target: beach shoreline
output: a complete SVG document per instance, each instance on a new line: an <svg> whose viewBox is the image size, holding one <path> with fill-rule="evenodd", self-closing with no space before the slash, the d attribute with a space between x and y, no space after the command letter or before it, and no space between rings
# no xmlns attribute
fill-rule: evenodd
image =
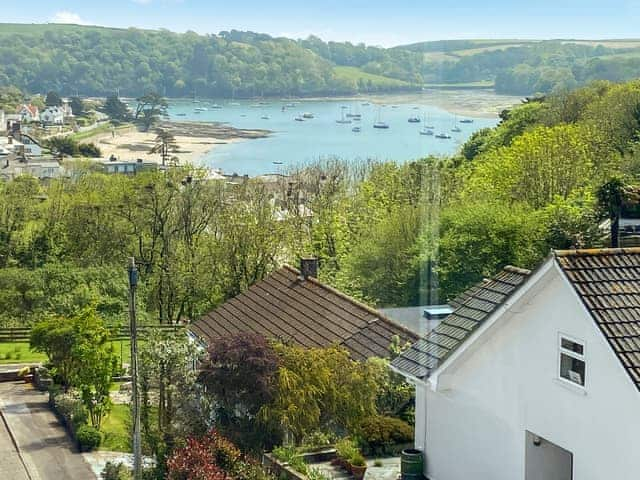
<svg viewBox="0 0 640 480"><path fill-rule="evenodd" d="M158 126L172 132L175 140L176 150L170 155L177 157L180 164L203 165L202 160L219 145L223 145L246 139L267 137L271 132L264 130L239 130L225 124L215 123L181 122L164 122ZM87 138L83 141L95 143L100 149L104 159L114 157L118 160L131 161L141 159L147 162L161 163L161 155L149 153L155 144L157 135L156 130L142 131L133 125L129 128L121 129L114 129L108 132L103 132Z"/></svg>

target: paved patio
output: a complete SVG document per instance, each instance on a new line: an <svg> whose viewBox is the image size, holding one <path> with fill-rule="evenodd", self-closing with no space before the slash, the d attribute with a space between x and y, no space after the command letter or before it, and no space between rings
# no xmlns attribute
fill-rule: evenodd
<svg viewBox="0 0 640 480"><path fill-rule="evenodd" d="M366 469L364 480L396 480L400 474L400 457L377 458L378 461L382 462L382 466L373 466L377 459L371 459L367 459L367 471ZM317 468L323 472L327 476L336 480L348 479L352 478L350 474L340 467L333 466L330 462L322 462L308 465L312 468Z"/></svg>

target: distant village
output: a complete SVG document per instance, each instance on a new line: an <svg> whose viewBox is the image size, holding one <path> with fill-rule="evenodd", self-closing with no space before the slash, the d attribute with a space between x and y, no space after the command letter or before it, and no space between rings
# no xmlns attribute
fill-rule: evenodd
<svg viewBox="0 0 640 480"><path fill-rule="evenodd" d="M62 161L61 157L45 147L43 140L54 136L74 133L87 129L95 128L95 124L88 127L79 126L74 115L68 98L61 98L61 106L46 106L43 110L32 104L20 104L12 114L0 109L0 180L9 180L21 175L30 175L42 181L58 178L70 175ZM121 160L113 158L94 158L97 167L106 173L119 174L132 174L144 168L157 168L155 163L138 160ZM108 117L104 114L95 110L96 124L107 123Z"/></svg>

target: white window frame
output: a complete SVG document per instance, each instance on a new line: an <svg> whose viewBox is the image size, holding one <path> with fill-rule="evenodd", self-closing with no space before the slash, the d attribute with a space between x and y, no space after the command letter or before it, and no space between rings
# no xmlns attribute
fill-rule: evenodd
<svg viewBox="0 0 640 480"><path fill-rule="evenodd" d="M558 337L558 357L557 378L561 381L573 387L585 390L587 385L587 369L588 365L587 360L587 355L586 342L566 334L559 332ZM577 383L565 378L561 375L562 361L562 356L563 354L580 361L584 362L585 368L585 372L583 382L583 386ZM581 345L583 352L582 354L567 349L562 346L562 339Z"/></svg>

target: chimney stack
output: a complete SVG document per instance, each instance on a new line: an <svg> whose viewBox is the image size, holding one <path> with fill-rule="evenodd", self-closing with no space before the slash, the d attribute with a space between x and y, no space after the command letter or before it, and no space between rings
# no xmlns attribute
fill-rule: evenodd
<svg viewBox="0 0 640 480"><path fill-rule="evenodd" d="M318 258L308 257L310 258L300 258L300 270L302 279L306 279L310 277L313 278L317 278L318 272Z"/></svg>

